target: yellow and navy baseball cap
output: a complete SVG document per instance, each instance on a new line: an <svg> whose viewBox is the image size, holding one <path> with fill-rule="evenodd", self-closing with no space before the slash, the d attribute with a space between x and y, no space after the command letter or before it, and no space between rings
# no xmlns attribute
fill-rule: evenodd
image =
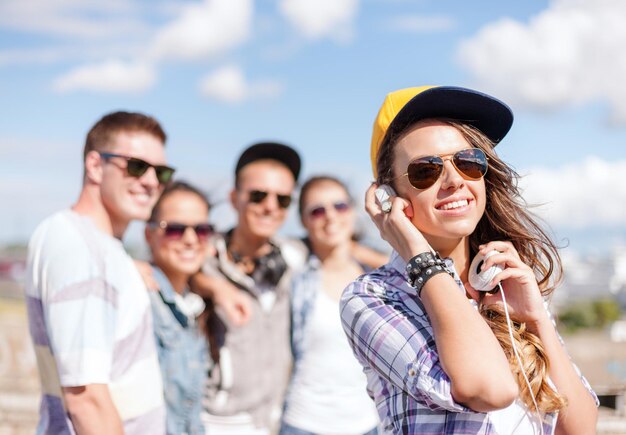
<svg viewBox="0 0 626 435"><path fill-rule="evenodd" d="M390 131L396 134L402 133L407 127L422 119L437 118L445 118L457 120L470 124L487 136L495 145L502 140L511 128L513 121L513 114L510 108L503 102L491 96L478 91L460 87L446 86L423 86L403 89L392 92L387 95L374 122L370 152L373 174L377 177L377 158L379 149L385 137Z"/></svg>

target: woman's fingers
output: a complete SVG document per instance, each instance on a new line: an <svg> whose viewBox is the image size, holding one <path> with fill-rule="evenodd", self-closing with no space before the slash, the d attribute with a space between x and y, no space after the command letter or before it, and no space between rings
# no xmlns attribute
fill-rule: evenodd
<svg viewBox="0 0 626 435"><path fill-rule="evenodd" d="M479 247L478 253L486 257L482 265L481 270L486 270L494 265L498 265L502 268L521 268L523 269L528 267L521 259L517 251L511 242L505 241L492 241ZM494 255L493 251L497 251Z"/></svg>
<svg viewBox="0 0 626 435"><path fill-rule="evenodd" d="M365 209L368 214L377 227L380 233L383 238L383 224L384 214L382 210L375 197L375 191L378 185L373 182L366 191L365 198Z"/></svg>
<svg viewBox="0 0 626 435"><path fill-rule="evenodd" d="M405 212L410 203L402 197L396 196L391 196L391 208L387 212L383 211L382 207L375 195L377 184L373 183L367 190L365 196L365 209L379 230L382 239L386 240L403 258L407 259L418 253L423 252L429 249L428 245L423 236L407 216Z"/></svg>
<svg viewBox="0 0 626 435"><path fill-rule="evenodd" d="M375 196L374 192L377 187L377 183L372 183L368 188L365 193L365 200L364 202L366 211L371 215L371 214L375 212L376 205L375 200Z"/></svg>

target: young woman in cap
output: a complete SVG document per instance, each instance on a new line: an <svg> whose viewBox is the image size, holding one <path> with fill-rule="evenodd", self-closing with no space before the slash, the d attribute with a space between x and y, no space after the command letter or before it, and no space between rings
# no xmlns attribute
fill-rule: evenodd
<svg viewBox="0 0 626 435"><path fill-rule="evenodd" d="M345 339L338 314L339 300L342 291L348 283L364 272L364 267L353 257L352 238L354 232L355 216L352 200L345 185L335 177L322 176L311 178L302 185L299 200L299 211L302 223L307 232L306 242L310 249L310 255L303 272L296 276L292 285L292 350L294 358L294 368L286 399L280 435L342 434L347 435L377 434L378 417L374 403L366 392L366 379Z"/></svg>
<svg viewBox="0 0 626 435"><path fill-rule="evenodd" d="M560 279L560 261L557 249L526 208L517 188L518 175L497 156L493 148L511 128L513 117L509 108L497 99L469 89L450 87L424 87L399 90L388 95L380 110L374 126L371 155L377 183L389 185L398 192L384 208L376 199L375 184L366 193L366 208L383 236L395 250L389 264L354 281L345 291L341 300L342 324L356 356L364 369L386 433L488 434L527 433L595 433L597 397L567 355L545 303ZM477 254L487 257L480 271L496 265L502 268L488 283L493 292L479 292L469 284L470 263ZM514 325L509 333L507 314Z"/></svg>

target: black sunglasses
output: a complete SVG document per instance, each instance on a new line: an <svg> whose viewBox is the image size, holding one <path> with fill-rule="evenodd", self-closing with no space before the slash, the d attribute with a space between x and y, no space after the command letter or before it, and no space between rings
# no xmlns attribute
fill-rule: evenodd
<svg viewBox="0 0 626 435"><path fill-rule="evenodd" d="M270 194L270 192L258 190L252 190L248 192L249 196L249 202L253 203L258 204L264 201L266 197ZM284 209L288 208L290 206L292 199L291 195L286 195L274 193L272 194L276 195L277 201L280 207Z"/></svg>
<svg viewBox="0 0 626 435"><path fill-rule="evenodd" d="M165 237L169 239L176 240L182 238L188 228L191 228L195 233L197 237L201 241L206 241L210 236L214 234L214 228L211 224L205 223L193 225L188 225L179 223L162 221L156 222L152 221L148 223L150 226L163 229Z"/></svg>
<svg viewBox="0 0 626 435"><path fill-rule="evenodd" d="M400 176L408 176L409 181L412 186L418 189L426 189L432 186L439 178L442 175L444 167L444 161L450 160L454 166L465 179L474 180L479 180L487 173L488 167L488 159L483 151L477 148L470 148L461 150L451 155L438 155L421 157L409 163L406 173Z"/></svg>
<svg viewBox="0 0 626 435"><path fill-rule="evenodd" d="M100 156L107 160L111 158L121 158L126 160L127 162L126 170L129 176L138 178L144 175L149 168L155 168L156 177L160 184L166 184L170 182L175 171L174 168L162 165L153 165L141 159L136 158L113 153L103 152L98 152Z"/></svg>
<svg viewBox="0 0 626 435"><path fill-rule="evenodd" d="M321 205L317 205L308 209L306 214L315 219L324 217L328 214L327 207L329 206ZM351 208L351 203L343 201L339 201L329 205L333 207L335 211L339 213L343 213L347 211Z"/></svg>

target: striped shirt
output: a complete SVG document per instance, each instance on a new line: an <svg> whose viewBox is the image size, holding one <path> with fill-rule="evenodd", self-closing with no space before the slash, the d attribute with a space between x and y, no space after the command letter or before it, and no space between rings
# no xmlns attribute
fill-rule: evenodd
<svg viewBox="0 0 626 435"><path fill-rule="evenodd" d="M34 344L42 387L42 396L38 434L70 434L75 432L63 403L61 387L82 386L92 384L107 384L114 404L123 422L126 434L165 434L165 413L161 377L153 334L150 304L146 288L131 258L127 255L121 242L99 230L90 219L67 209L50 217L37 227L29 245L26 285L26 297L31 335Z"/></svg>
<svg viewBox="0 0 626 435"><path fill-rule="evenodd" d="M399 434L496 434L495 414L475 412L453 400L450 379L443 370L436 347L432 327L421 300L417 297L415 289L408 284L405 268L407 264L397 253L393 253L389 264L359 278L347 287L340 302L343 327L355 355L363 367L368 379L368 392L375 400L385 433ZM553 433L557 415L551 412L543 417L543 430L546 435ZM465 291L459 276L455 272L455 279L461 291ZM454 270L451 259L445 259L449 269ZM591 393L595 397L588 383L581 375L582 380ZM510 406L520 406L516 401Z"/></svg>

